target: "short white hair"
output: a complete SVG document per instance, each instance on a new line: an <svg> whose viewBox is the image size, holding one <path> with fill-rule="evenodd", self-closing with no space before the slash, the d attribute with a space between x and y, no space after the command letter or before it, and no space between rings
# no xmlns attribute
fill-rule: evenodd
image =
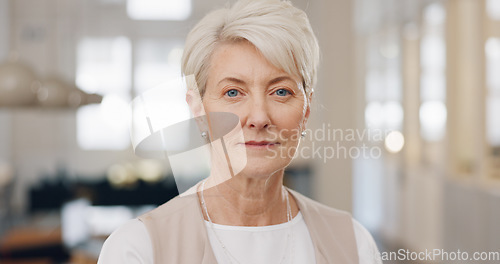
<svg viewBox="0 0 500 264"><path fill-rule="evenodd" d="M301 77L303 87L307 95L312 92L316 82L317 69L319 61L319 48L318 43L305 12L293 6L289 1L271 0L240 0L231 7L224 8L213 11L205 16L188 34L182 58L182 73L185 77L193 74L203 97L207 82L211 56L218 44L246 40L255 46L270 63L289 74Z"/></svg>

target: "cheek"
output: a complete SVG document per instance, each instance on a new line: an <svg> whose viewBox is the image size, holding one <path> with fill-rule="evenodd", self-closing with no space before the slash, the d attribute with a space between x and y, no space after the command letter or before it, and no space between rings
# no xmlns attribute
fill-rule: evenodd
<svg viewBox="0 0 500 264"><path fill-rule="evenodd" d="M302 113L293 112L289 113L283 113L283 112L276 116L275 120L277 120L275 124L279 133L279 137L283 142L287 142L287 145L295 146L300 139L300 135L302 131L301 126L303 117Z"/></svg>
<svg viewBox="0 0 500 264"><path fill-rule="evenodd" d="M222 100L207 98L206 97L203 101L203 105L206 112L226 112L233 113L239 116L239 112L242 111L233 105L228 104Z"/></svg>
<svg viewBox="0 0 500 264"><path fill-rule="evenodd" d="M217 104L215 104L208 99L205 99L202 101L204 109L207 112L214 112L218 110L216 110Z"/></svg>
<svg viewBox="0 0 500 264"><path fill-rule="evenodd" d="M300 138L300 129L295 127L296 128L289 129L285 129L281 130L280 137L282 141L282 142L286 142L287 145L295 146L299 140Z"/></svg>
<svg viewBox="0 0 500 264"><path fill-rule="evenodd" d="M302 109L302 108L293 107L295 108L284 108L276 109L272 112L274 112L274 118L275 124L278 128L279 129L296 130L300 130L300 127L302 123L304 116Z"/></svg>

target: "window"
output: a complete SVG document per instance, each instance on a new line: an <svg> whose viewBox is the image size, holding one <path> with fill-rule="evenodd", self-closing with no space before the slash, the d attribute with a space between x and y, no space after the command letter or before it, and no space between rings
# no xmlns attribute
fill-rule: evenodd
<svg viewBox="0 0 500 264"><path fill-rule="evenodd" d="M486 115L487 113L486 124L487 140L490 146L500 147L500 118L497 116L500 112L500 75L498 74L500 71L500 38L489 38L487 41L485 46L487 79L487 104Z"/></svg>
<svg viewBox="0 0 500 264"><path fill-rule="evenodd" d="M498 74L500 71L500 35L497 30L500 23L500 0L487 0L486 5L486 12L488 20L489 28L486 35L487 39L485 43L485 71L486 71L485 112L486 116L485 121L485 131L487 155L488 159L488 171L492 178L496 179L500 179L500 119L497 114L500 113L500 75Z"/></svg>
<svg viewBox="0 0 500 264"><path fill-rule="evenodd" d="M446 51L444 35L445 10L443 6L437 2L426 7L424 11L424 17L423 34L420 48L421 52L420 61L421 69L420 84L421 82L420 92L421 102L419 114L421 131L421 137L428 142L434 142L439 141L444 137L446 130L447 113L446 104L446 82L445 78L446 62Z"/></svg>
<svg viewBox="0 0 500 264"><path fill-rule="evenodd" d="M183 50L183 42L179 40L146 39L138 41L136 49L134 80L134 88L135 94L139 94L167 80L181 77L181 71L180 67Z"/></svg>
<svg viewBox="0 0 500 264"><path fill-rule="evenodd" d="M132 141L136 144L151 134L166 127L190 118L190 111L185 102L185 97L186 89L184 80L181 77L181 59L183 51L183 41L172 39L168 40L152 39L145 39L137 42L136 51L134 79L134 91L136 95L140 95L141 99L134 106L134 121L132 129ZM174 141L169 143L169 150L179 150L188 145L188 130L186 127L186 133L179 133L178 138ZM144 125L144 119L147 115L149 125Z"/></svg>
<svg viewBox="0 0 500 264"><path fill-rule="evenodd" d="M76 84L83 90L90 93L98 93L104 96L103 103L96 105L87 105L80 108L77 113L77 140L80 147L87 150L96 149L121 150L129 147L130 141L128 127L130 115L125 114L129 108L131 81L130 75L131 69L131 45L129 39L121 37L113 38L85 38L79 43L77 53L77 73Z"/></svg>
<svg viewBox="0 0 500 264"><path fill-rule="evenodd" d="M365 92L366 90L365 123L366 127L370 129L393 130L401 130L403 122L403 109L401 104L402 92L402 87L400 73L400 47L398 31L396 28L388 27L375 34L370 37L367 44L367 63L368 67L366 77Z"/></svg>
<svg viewBox="0 0 500 264"><path fill-rule="evenodd" d="M81 41L78 50L77 85L87 92L105 95L103 101L100 105L89 105L81 107L77 114L77 137L79 146L86 150L122 150L130 147L130 125L131 117L141 115L137 113L131 114L130 109L131 95L142 95L149 91L145 98L149 98L148 103L148 115L154 118L156 131L168 125L189 119L190 112L185 103L185 91L182 86L180 66L183 49L183 41L174 39L140 39L133 48L128 38L123 37L114 38L86 38ZM179 139L177 148L181 148L186 144L187 139ZM132 73L132 49L135 49L134 72ZM133 135L141 134L142 140L147 135L133 131ZM132 74L134 81L132 86Z"/></svg>
<svg viewBox="0 0 500 264"><path fill-rule="evenodd" d="M487 0L487 12L489 16L492 20L500 20L500 0Z"/></svg>
<svg viewBox="0 0 500 264"><path fill-rule="evenodd" d="M191 0L127 0L127 13L129 17L135 20L186 20L190 16L191 12Z"/></svg>

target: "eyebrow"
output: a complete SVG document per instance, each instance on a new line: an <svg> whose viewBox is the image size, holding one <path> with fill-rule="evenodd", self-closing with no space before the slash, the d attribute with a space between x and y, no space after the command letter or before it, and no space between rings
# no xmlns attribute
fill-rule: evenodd
<svg viewBox="0 0 500 264"><path fill-rule="evenodd" d="M290 81L294 82L294 81L291 77L285 76L281 76L273 79L268 82L268 85L272 85L283 81ZM218 85L226 81L240 84L245 84L246 82L240 79L233 77L226 77L219 81Z"/></svg>
<svg viewBox="0 0 500 264"><path fill-rule="evenodd" d="M275 78L270 81L269 81L268 85L272 85L283 81L290 81L295 82L291 77L287 76L281 76L276 78Z"/></svg>
<svg viewBox="0 0 500 264"><path fill-rule="evenodd" d="M242 80L234 77L226 77L224 78L218 82L218 86L219 85L224 82L227 81L227 82L231 82L240 84L244 84L246 83Z"/></svg>

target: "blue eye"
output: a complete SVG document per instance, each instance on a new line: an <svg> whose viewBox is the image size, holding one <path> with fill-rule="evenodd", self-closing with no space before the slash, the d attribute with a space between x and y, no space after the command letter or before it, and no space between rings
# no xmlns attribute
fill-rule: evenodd
<svg viewBox="0 0 500 264"><path fill-rule="evenodd" d="M275 93L277 94L275 95L281 96L285 96L291 93L287 90L285 89L278 89Z"/></svg>
<svg viewBox="0 0 500 264"><path fill-rule="evenodd" d="M234 97L238 95L239 93L239 91L234 89L232 89L228 91L227 90L226 95L230 97Z"/></svg>

